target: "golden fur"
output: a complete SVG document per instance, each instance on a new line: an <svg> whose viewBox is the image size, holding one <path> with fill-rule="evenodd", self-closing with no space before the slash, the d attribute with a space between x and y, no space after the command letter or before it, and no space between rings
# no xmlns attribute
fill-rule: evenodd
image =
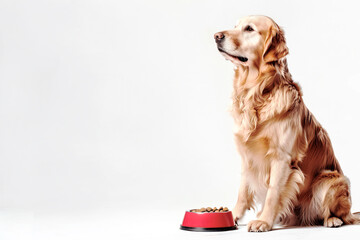
<svg viewBox="0 0 360 240"><path fill-rule="evenodd" d="M325 226L334 227L344 224L359 223L359 219L350 212L351 204L349 181L343 174L342 170L334 154L330 140L327 133L304 104L300 87L294 82L288 70L286 58L288 52L283 31L272 19L264 16L250 16L241 19L234 29L217 33L214 36L219 50L224 57L234 63L235 67L232 113L235 123L235 141L242 160L241 181L237 203L233 211L234 219L238 220L243 216L246 210L254 207L254 202L261 203L262 209L258 214L258 219L248 223L248 231L269 231L277 221L288 225L312 225L321 223Z"/></svg>

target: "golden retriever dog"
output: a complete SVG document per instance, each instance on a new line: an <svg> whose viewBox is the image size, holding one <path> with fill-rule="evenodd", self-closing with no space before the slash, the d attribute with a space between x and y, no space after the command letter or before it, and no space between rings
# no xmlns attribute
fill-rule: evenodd
<svg viewBox="0 0 360 240"><path fill-rule="evenodd" d="M235 75L233 85L233 96L232 113L235 124L235 142L242 161L241 179L237 202L233 212L235 222L241 219L247 209L254 208L255 202L261 204L262 208L257 215L257 220L250 221L247 226L248 231L257 232L270 231L275 223L287 225L309 225L322 224L327 227L337 227L343 224L360 224L360 219L350 212L351 206L350 186L334 154L331 142L327 133L304 104L300 87L294 82L288 69L286 57L288 52L283 30L269 17L261 16L249 16L239 20L234 29L216 33L214 37L219 51L224 57L235 65Z"/></svg>

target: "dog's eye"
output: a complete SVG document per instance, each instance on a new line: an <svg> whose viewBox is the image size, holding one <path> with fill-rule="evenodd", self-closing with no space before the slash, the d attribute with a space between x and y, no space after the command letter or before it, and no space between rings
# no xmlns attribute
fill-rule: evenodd
<svg viewBox="0 0 360 240"><path fill-rule="evenodd" d="M248 24L245 28L245 31L248 31L251 32L255 30L249 25Z"/></svg>

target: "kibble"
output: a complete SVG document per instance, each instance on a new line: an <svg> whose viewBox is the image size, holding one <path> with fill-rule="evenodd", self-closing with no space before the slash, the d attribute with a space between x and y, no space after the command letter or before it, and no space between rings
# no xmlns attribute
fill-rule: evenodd
<svg viewBox="0 0 360 240"><path fill-rule="evenodd" d="M222 207L218 208L214 207L214 208L209 207L205 208L204 207L199 209L194 209L190 210L190 212L194 212L203 213L208 212L206 213L217 212L227 212L230 210L226 207Z"/></svg>

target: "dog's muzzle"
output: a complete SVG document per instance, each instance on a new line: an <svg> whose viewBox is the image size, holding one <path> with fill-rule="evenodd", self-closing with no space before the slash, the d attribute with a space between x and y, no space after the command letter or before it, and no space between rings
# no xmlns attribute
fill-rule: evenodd
<svg viewBox="0 0 360 240"><path fill-rule="evenodd" d="M235 56L228 53L224 50L222 48L222 43L225 38L225 37L224 33L220 32L214 34L214 38L217 44L218 49L219 51L224 53L230 56L238 59L242 62L247 62L248 60L248 58L241 56Z"/></svg>

